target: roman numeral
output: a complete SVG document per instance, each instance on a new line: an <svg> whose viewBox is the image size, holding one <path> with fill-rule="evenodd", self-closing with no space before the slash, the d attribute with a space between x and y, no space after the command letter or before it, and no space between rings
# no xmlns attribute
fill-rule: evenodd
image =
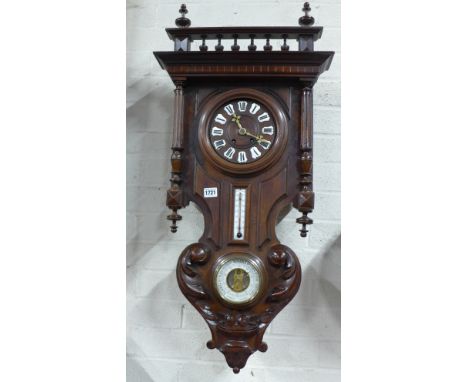
<svg viewBox="0 0 468 382"><path fill-rule="evenodd" d="M229 147L223 155L227 158L230 159L232 159L236 151L234 148L230 147L230 149Z"/></svg>
<svg viewBox="0 0 468 382"><path fill-rule="evenodd" d="M216 150L218 150L222 147L226 145L226 142L223 138L222 140L218 140L213 142L213 144Z"/></svg>
<svg viewBox="0 0 468 382"><path fill-rule="evenodd" d="M226 119L222 114L218 114L215 119L215 121L221 124L225 124L227 120Z"/></svg>
<svg viewBox="0 0 468 382"><path fill-rule="evenodd" d="M260 109L260 106L255 103L254 102L251 106L250 110L249 110L251 114L255 115Z"/></svg>
<svg viewBox="0 0 468 382"><path fill-rule="evenodd" d="M250 148L250 152L253 159L255 159L261 156L262 155L260 151L259 151L257 147L256 148L255 146Z"/></svg>
<svg viewBox="0 0 468 382"><path fill-rule="evenodd" d="M223 129L217 127L213 127L211 133L212 136L222 136L224 131L223 130Z"/></svg>
<svg viewBox="0 0 468 382"><path fill-rule="evenodd" d="M229 116L232 116L235 112L234 108L232 104L230 104L226 106L225 105L224 109Z"/></svg>
<svg viewBox="0 0 468 382"><path fill-rule="evenodd" d="M248 102L244 101L239 101L238 103L238 107L240 112L245 112L247 108L248 104Z"/></svg>
<svg viewBox="0 0 468 382"><path fill-rule="evenodd" d="M259 142L260 146L261 146L266 150L270 147L271 143L272 142L264 140Z"/></svg>
<svg viewBox="0 0 468 382"><path fill-rule="evenodd" d="M270 119L270 117L267 112L265 112L258 117L258 121L263 122L269 121Z"/></svg>
<svg viewBox="0 0 468 382"><path fill-rule="evenodd" d="M274 134L274 130L273 126L262 127L262 132L263 134L272 135Z"/></svg>
<svg viewBox="0 0 468 382"><path fill-rule="evenodd" d="M244 163L247 162L247 156L245 152L246 151L241 151L238 153L238 157L237 161L240 163Z"/></svg>

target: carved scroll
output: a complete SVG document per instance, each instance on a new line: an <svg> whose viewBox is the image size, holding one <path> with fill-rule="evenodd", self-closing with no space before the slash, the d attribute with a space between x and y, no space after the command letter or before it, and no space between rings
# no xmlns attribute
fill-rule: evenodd
<svg viewBox="0 0 468 382"><path fill-rule="evenodd" d="M285 245L278 244L272 247L268 255L268 260L271 266L277 268L277 281L270 294L267 299L268 302L280 302L285 305L291 300L300 286L292 287L293 284L297 284L301 277L300 272L300 267L299 262L293 251Z"/></svg>
<svg viewBox="0 0 468 382"><path fill-rule="evenodd" d="M181 270L178 273L178 280L179 286L186 296L190 296L197 299L205 299L207 296L203 285L203 281L198 271L199 268L207 263L211 254L209 249L198 243L196 243L188 246L183 252L179 259L178 268Z"/></svg>
<svg viewBox="0 0 468 382"><path fill-rule="evenodd" d="M285 307L298 291L301 280L301 268L297 257L289 247L277 243L264 254L264 263L267 267L268 281L261 299L254 307L239 309L225 305L215 298L209 286L212 275L210 271L210 262L216 258L216 252L211 256L210 250L198 242L187 247L180 256L177 269L177 277L180 288L190 302L204 318L210 328L212 339L207 342L207 348L212 349L217 349L222 352L229 366L237 373L244 367L249 357L257 351L265 352L269 348L263 340L263 336L268 326L277 314Z"/></svg>

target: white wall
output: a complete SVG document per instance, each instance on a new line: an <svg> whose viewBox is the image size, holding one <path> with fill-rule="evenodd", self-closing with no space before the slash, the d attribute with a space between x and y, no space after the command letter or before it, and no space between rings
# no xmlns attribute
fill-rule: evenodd
<svg viewBox="0 0 468 382"><path fill-rule="evenodd" d="M148 0L127 0L127 163L128 333L127 382L206 381L295 381L334 382L340 380L340 80L340 0L321 0L311 5L317 25L325 27L323 37L316 45L318 50L333 50L337 52L331 68L316 84L314 95L315 125L315 160L314 169L316 208L312 215L315 222L307 239L301 239L294 219L300 215L294 209L277 228L279 239L298 253L303 269L303 283L297 297L273 321L264 338L270 347L266 353L256 353L249 359L246 367L236 376L226 364L223 356L218 350L208 350L205 345L210 336L208 327L179 291L175 276L175 265L181 250L201 236L203 220L193 206L181 211L183 218L177 234L171 234L166 216L169 212L165 205L165 191L169 188L173 93L173 86L166 72L161 70L152 54L153 50L172 50L172 45L163 28L173 26L181 2ZM192 26L259 25L297 25L303 3L298 1L239 0L235 1L192 1L187 3Z"/></svg>

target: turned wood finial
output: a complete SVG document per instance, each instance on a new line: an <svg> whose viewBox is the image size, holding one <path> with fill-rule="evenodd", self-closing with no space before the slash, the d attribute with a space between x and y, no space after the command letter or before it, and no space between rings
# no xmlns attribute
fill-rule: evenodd
<svg viewBox="0 0 468 382"><path fill-rule="evenodd" d="M256 36L255 34L250 34L249 37L251 38L251 42L249 46L248 45L248 50L251 51L256 51L257 47L254 42L254 40Z"/></svg>
<svg viewBox="0 0 468 382"><path fill-rule="evenodd" d="M266 45L264 47L264 51L272 51L272 44L271 46L270 41L271 36L270 34L266 34L265 36L266 40Z"/></svg>
<svg viewBox="0 0 468 382"><path fill-rule="evenodd" d="M183 28L190 27L191 23L190 19L185 17L185 16L188 12L186 5L187 4L181 4L181 6L179 10L179 12L182 16L176 19L175 22L176 26Z"/></svg>
<svg viewBox="0 0 468 382"><path fill-rule="evenodd" d="M305 14L305 15L299 18L299 25L304 26L311 26L313 25L315 21L313 17L309 15L309 13L311 10L309 2L305 2L302 10Z"/></svg>
<svg viewBox="0 0 468 382"><path fill-rule="evenodd" d="M219 34L216 36L218 40L218 44L215 46L215 50L218 52L222 52L224 50L224 46L221 43L223 36L222 34Z"/></svg>
<svg viewBox="0 0 468 382"><path fill-rule="evenodd" d="M207 36L205 35L203 35L201 36L202 40L202 45L199 46L199 50L203 52L209 51L208 50L208 46L206 44L206 40Z"/></svg>
<svg viewBox="0 0 468 382"><path fill-rule="evenodd" d="M289 51L290 48L288 44L287 45L287 40L288 36L289 35L285 34L281 37L283 37L283 45L281 46L281 50L284 51Z"/></svg>
<svg viewBox="0 0 468 382"><path fill-rule="evenodd" d="M231 46L231 50L234 51L239 51L240 49L240 47L237 42L238 40L238 34L234 34L233 36L234 40L234 44Z"/></svg>

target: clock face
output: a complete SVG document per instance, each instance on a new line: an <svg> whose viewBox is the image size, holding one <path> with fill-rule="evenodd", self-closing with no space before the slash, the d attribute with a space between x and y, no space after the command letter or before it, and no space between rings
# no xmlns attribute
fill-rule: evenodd
<svg viewBox="0 0 468 382"><path fill-rule="evenodd" d="M248 164L256 161L264 157L267 152L272 149L277 132L277 128L271 112L260 102L251 99L234 99L220 106L214 113L209 125L209 139L212 147L221 158L232 163L241 164Z"/></svg>
<svg viewBox="0 0 468 382"><path fill-rule="evenodd" d="M223 301L233 304L243 304L254 300L257 296L260 290L262 277L258 266L248 257L233 257L220 263L214 273L214 284L217 291Z"/></svg>

